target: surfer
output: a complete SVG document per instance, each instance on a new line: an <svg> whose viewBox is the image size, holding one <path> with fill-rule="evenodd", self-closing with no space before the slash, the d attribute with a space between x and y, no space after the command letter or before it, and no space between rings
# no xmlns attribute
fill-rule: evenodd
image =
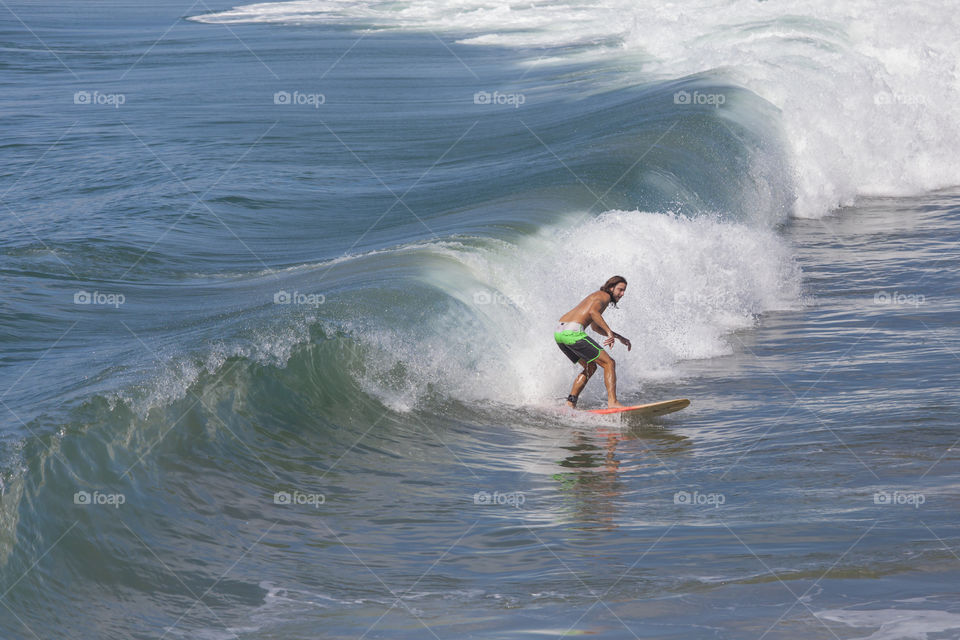
<svg viewBox="0 0 960 640"><path fill-rule="evenodd" d="M575 307L561 317L554 334L558 347L571 361L584 367L575 380L570 394L567 398L567 405L575 409L579 395L599 364L604 370L604 378L608 399L608 408L623 407L616 399L616 385L615 362L604 349L585 333L586 327L592 327L594 331L606 336L602 343L606 347L611 347L617 339L630 350L631 344L628 339L612 331L601 316L611 302L616 306L626 292L627 280L621 276L613 276L607 280L599 290L587 296Z"/></svg>

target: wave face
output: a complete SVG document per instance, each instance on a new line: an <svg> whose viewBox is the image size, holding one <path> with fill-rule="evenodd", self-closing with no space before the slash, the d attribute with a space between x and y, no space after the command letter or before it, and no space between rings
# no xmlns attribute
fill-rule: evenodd
<svg viewBox="0 0 960 640"><path fill-rule="evenodd" d="M796 199L792 210L799 217L819 217L864 195L911 195L956 184L960 170L956 149L960 143L960 86L955 35L960 29L960 16L933 1L883 7L866 0L838 4L827 0L804 0L791 4L788 11L776 3L745 1L708 1L682 5L614 0L599 2L533 2L516 5L478 1L389 3L317 0L250 4L193 18L208 23L346 24L361 28L446 32L464 43L531 49L539 65L545 57L556 60L621 57L639 71L664 80L705 73L720 75L763 98L780 111L778 120L786 142L784 162L790 166Z"/></svg>
<svg viewBox="0 0 960 640"><path fill-rule="evenodd" d="M576 372L551 342L555 319L584 292L597 287L595 268L584 267L584 245L603 257L607 271L632 274L621 309L606 312L610 324L633 341L632 355L615 349L622 400L640 400L648 384L677 378L676 363L729 353L728 332L753 326L759 312L797 305L799 273L783 241L772 230L705 217L691 219L673 214L611 211L596 217L578 217L515 241L466 237L413 244L342 261L300 267L284 278L293 296L325 273L329 283L355 282L348 295L331 298L318 308L259 325L256 346L219 348L200 362L181 355L141 385L85 400L54 433L24 442L22 468L10 477L0 513L0 564L5 575L31 574L7 599L31 627L96 629L104 638L151 634L158 618L190 638L194 630L216 628L231 610L245 613L270 603L272 590L262 584L264 576L292 573L315 542L292 554L285 545L255 552L244 571L217 585L217 613L188 609L196 596L245 551L249 535L298 538L306 530L320 536L315 513L286 513L269 499L278 492L319 486L330 505L323 518L356 518L350 509L359 486L380 492L419 464L446 470L445 453L431 438L457 438L454 447L489 453L491 444L469 434L481 424L511 424L548 442L549 425ZM334 582L322 588L325 601L354 606L360 587L340 582L355 571L352 558L331 559L324 551L324 566ZM56 598L68 616L33 617L41 598ZM357 283L356 274L404 273L400 283L370 276ZM584 395L584 403L600 403L601 386L595 383ZM390 488L378 508L389 511L396 498ZM73 587L63 588L56 577L70 574ZM416 483L443 487L440 477ZM151 613L130 618L130 608ZM531 470L543 453L531 454ZM42 565L30 566L45 549ZM275 611L265 625L278 624Z"/></svg>

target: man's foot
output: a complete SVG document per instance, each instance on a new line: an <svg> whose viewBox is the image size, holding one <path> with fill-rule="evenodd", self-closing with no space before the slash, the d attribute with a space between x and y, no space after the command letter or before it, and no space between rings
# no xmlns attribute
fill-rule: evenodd
<svg viewBox="0 0 960 640"><path fill-rule="evenodd" d="M608 408L624 408L628 406L623 404L618 402L619 401L611 401L613 402L608 401Z"/></svg>
<svg viewBox="0 0 960 640"><path fill-rule="evenodd" d="M576 408L576 404L578 400L578 396L572 395L573 394L567 396L566 403L567 401L567 406L571 408Z"/></svg>
<svg viewBox="0 0 960 640"><path fill-rule="evenodd" d="M569 408L575 409L576 407L577 406L573 403L569 401L567 401L566 404Z"/></svg>

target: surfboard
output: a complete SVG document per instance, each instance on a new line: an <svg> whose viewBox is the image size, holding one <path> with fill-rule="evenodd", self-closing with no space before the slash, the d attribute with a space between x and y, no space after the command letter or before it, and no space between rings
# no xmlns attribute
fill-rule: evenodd
<svg viewBox="0 0 960 640"><path fill-rule="evenodd" d="M586 410L590 413L599 414L614 414L623 413L636 416L658 416L678 411L690 405L689 399L675 399L666 401L626 407Z"/></svg>

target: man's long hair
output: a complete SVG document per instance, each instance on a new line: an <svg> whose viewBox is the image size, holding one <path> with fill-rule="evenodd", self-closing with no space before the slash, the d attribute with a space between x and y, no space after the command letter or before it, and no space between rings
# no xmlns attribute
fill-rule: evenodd
<svg viewBox="0 0 960 640"><path fill-rule="evenodd" d="M617 305L614 299L613 292L614 287L621 283L627 284L627 281L623 276L616 275L609 278L600 288L600 290L610 295L611 302L616 309Z"/></svg>

